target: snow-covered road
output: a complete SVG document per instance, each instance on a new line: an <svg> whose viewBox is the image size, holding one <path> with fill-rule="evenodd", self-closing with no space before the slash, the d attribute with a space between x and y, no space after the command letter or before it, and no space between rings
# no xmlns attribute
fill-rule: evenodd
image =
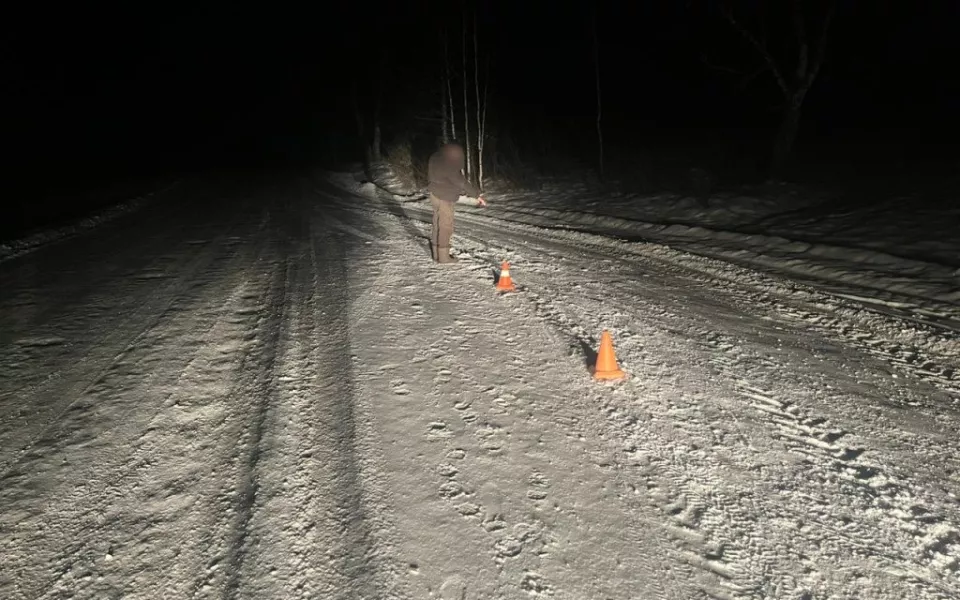
<svg viewBox="0 0 960 600"><path fill-rule="evenodd" d="M460 210L457 243L463 262L452 268L429 264L423 237L429 215L423 205L364 200L319 180L291 179L189 182L139 211L79 237L0 264L0 598L366 598L754 599L947 599L960 597L960 352L955 333L880 314L808 286L659 246L500 221L492 211ZM627 382L597 386L586 367L603 328L612 330ZM508 258L521 292L503 297L493 293L493 267Z"/></svg>

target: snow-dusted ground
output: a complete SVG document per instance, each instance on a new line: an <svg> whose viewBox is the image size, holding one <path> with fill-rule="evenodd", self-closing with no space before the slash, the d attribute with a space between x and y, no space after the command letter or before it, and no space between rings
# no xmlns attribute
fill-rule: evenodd
<svg viewBox="0 0 960 600"><path fill-rule="evenodd" d="M960 346L950 330L863 308L861 303L797 282L662 246L518 223L503 212L463 207L458 216L459 266L432 266L425 248L427 206L347 193L323 180L197 183L116 223L0 265L0 598L515 598L624 599L771 598L946 599L960 597ZM628 381L599 386L588 376L587 365L602 328L611 329ZM499 297L493 290L494 266L508 258L520 293Z"/></svg>
<svg viewBox="0 0 960 600"><path fill-rule="evenodd" d="M74 222L59 227L42 229L28 234L22 237L4 242L0 242L0 261L11 259L36 250L44 246L87 231L93 229L134 211L142 207L155 197L167 193L177 185L178 181L166 181L158 185L156 190L118 202Z"/></svg>
<svg viewBox="0 0 960 600"><path fill-rule="evenodd" d="M665 244L674 248L782 274L794 279L816 283L820 289L871 304L874 308L960 331L960 236L955 231L960 218L960 203L927 205L910 196L887 195L856 202L784 185L768 185L702 198L673 194L645 195L603 191L571 178L545 180L537 192L500 189L494 181L487 196L494 202L490 212L503 220L555 228L559 227ZM417 197L394 177L385 165L371 173L378 186L404 200ZM369 196L377 191L372 182L360 187L351 175L341 174L332 176L342 186Z"/></svg>

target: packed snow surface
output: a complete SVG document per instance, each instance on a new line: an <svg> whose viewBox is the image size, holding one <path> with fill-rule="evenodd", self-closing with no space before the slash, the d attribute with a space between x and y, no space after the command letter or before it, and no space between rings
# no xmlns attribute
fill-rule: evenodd
<svg viewBox="0 0 960 600"><path fill-rule="evenodd" d="M954 202L922 203L912 196L893 196L854 201L783 184L771 184L699 198L677 194L632 194L603 189L569 177L541 181L538 191L510 189L492 183L486 196L494 202L489 212L498 219L553 228L571 229L628 239L662 243L681 250L782 274L794 279L816 283L819 288L872 304L874 308L960 331L960 237L955 230L960 218L960 204ZM357 177L343 173L327 175L337 185L366 196L406 201L424 197L414 193L383 164L371 170L369 182L357 183Z"/></svg>
<svg viewBox="0 0 960 600"><path fill-rule="evenodd" d="M0 243L0 262L31 252L41 247L87 231L95 228L141 208L155 197L169 192L176 187L178 181L170 181L155 185L157 189L110 205L74 222L54 228L45 228L28 234L22 237Z"/></svg>
<svg viewBox="0 0 960 600"><path fill-rule="evenodd" d="M401 202L339 176L296 179L195 182L119 221L0 264L0 599L113 598L573 599L956 599L960 594L960 348L953 330L911 312L888 311L824 287L661 245L537 225L517 216L535 209L459 207L455 244L459 265L430 264L424 238L431 218L425 202ZM598 385L587 371L603 328L611 331L626 381ZM496 268L508 259L518 293L495 294ZM950 298L915 296L917 304L949 312Z"/></svg>

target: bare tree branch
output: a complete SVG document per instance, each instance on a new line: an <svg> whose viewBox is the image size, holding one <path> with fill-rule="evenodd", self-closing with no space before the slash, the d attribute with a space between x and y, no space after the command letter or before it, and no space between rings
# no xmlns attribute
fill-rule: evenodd
<svg viewBox="0 0 960 600"><path fill-rule="evenodd" d="M765 61L756 69L750 70L729 65L716 63L712 62L706 54L701 54L701 62L709 69L723 73L731 74L750 79L754 78L758 75L770 70L769 64Z"/></svg>
<svg viewBox="0 0 960 600"><path fill-rule="evenodd" d="M759 3L761 37L759 39L738 21L728 5L722 5L723 15L729 23L762 57L767 66L758 73L770 70L783 93L784 99L781 120L773 147L770 171L774 176L782 171L794 144L800 123L801 111L806 95L815 81L825 59L828 33L835 15L837 0L829 0L829 6L822 23L822 30L811 55L811 43L803 0L790 0L789 7L796 47L792 49L796 52L794 64L778 63L766 44L763 31L764 2ZM793 71L781 71L781 66L785 69L792 65ZM731 68L726 71L736 72Z"/></svg>
<svg viewBox="0 0 960 600"><path fill-rule="evenodd" d="M446 87L449 112L450 126L450 132L452 140L457 140L456 119L456 110L453 96L451 78L452 80L452 70L450 64L448 44L448 37L447 32L444 28L443 34L445 75L445 83Z"/></svg>
<svg viewBox="0 0 960 600"><path fill-rule="evenodd" d="M481 133L481 139L484 141L479 150L479 169L478 174L480 181L479 187L483 192L482 183L484 170L483 159L483 146L489 137L486 126L487 118L489 83L489 75L490 57L489 54L486 58L484 81L482 112L481 122L479 126Z"/></svg>
<svg viewBox="0 0 960 600"><path fill-rule="evenodd" d="M738 93L744 91L756 78L770 70L769 65L764 61L755 69L751 71L726 65L712 63L705 54L701 56L701 60L706 67L720 73L735 75L738 79L735 87Z"/></svg>
<svg viewBox="0 0 960 600"><path fill-rule="evenodd" d="M468 96L468 85L469 79L467 65L467 6L464 2L462 17L462 34L461 38L462 66L462 81L464 120L464 133L465 165L464 175L467 180L471 180L472 168L472 157L470 131L470 122Z"/></svg>
<svg viewBox="0 0 960 600"><path fill-rule="evenodd" d="M484 126L482 109L486 107L481 104L481 95L479 61L478 26L477 10L475 6L474 10L473 29L474 83L476 99L476 112L477 134L476 152L477 156L477 186L482 192L483 186L483 160L484 138Z"/></svg>
<svg viewBox="0 0 960 600"><path fill-rule="evenodd" d="M816 47L814 59L810 71L807 75L807 85L810 85L816 78L825 59L828 39L828 34L834 19L836 11L836 3L831 1L824 19L821 34Z"/></svg>
<svg viewBox="0 0 960 600"><path fill-rule="evenodd" d="M741 80L738 85L739 90L743 90L750 85L752 81L768 71L769 71L769 65L764 64L752 72L743 74Z"/></svg>
<svg viewBox="0 0 960 600"><path fill-rule="evenodd" d="M798 45L798 58L796 68L796 80L799 82L806 80L808 69L809 44L806 31L805 18L802 0L792 0L791 4L794 29Z"/></svg>
<svg viewBox="0 0 960 600"><path fill-rule="evenodd" d="M786 96L790 95L790 89L775 60L766 46L762 43L744 27L740 23L734 16L731 10L725 6L723 12L726 19L740 34L743 38L757 50L773 74L778 85Z"/></svg>

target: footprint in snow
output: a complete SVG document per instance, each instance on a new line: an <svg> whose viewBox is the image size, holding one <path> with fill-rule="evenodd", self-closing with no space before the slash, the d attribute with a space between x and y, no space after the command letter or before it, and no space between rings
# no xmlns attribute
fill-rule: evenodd
<svg viewBox="0 0 960 600"><path fill-rule="evenodd" d="M500 452L504 448L504 443L500 438L502 432L502 428L496 425L490 423L486 423L477 429L476 434L481 440L481 446L489 452L494 453Z"/></svg>
<svg viewBox="0 0 960 600"><path fill-rule="evenodd" d="M447 499L452 499L465 494L465 490L461 484L452 480L441 485L439 491L440 497Z"/></svg>
<svg viewBox="0 0 960 600"><path fill-rule="evenodd" d="M470 517L477 516L481 511L481 507L474 503L468 502L459 504L456 508L457 512L466 517Z"/></svg>
<svg viewBox="0 0 960 600"><path fill-rule="evenodd" d="M430 422L428 426L427 437L433 439L450 438L453 434L449 430L445 422L440 421Z"/></svg>
<svg viewBox="0 0 960 600"><path fill-rule="evenodd" d="M522 552L523 548L522 542L511 536L506 536L495 543L494 547L497 557L501 559L516 557Z"/></svg>
<svg viewBox="0 0 960 600"><path fill-rule="evenodd" d="M448 463L444 463L437 466L437 471L441 476L451 478L457 475L459 471L454 465Z"/></svg>
<svg viewBox="0 0 960 600"><path fill-rule="evenodd" d="M496 454L502 451L503 447L503 443L497 440L491 440L487 439L482 443L482 447L489 452L493 454Z"/></svg>
<svg viewBox="0 0 960 600"><path fill-rule="evenodd" d="M547 488L549 488L549 480L539 472L534 472L529 479L529 483L533 489L527 490L527 497L533 500L544 500L547 496Z"/></svg>
<svg viewBox="0 0 960 600"><path fill-rule="evenodd" d="M488 532L495 532L506 528L506 524L501 515L497 514L494 514L487 517L481 524L484 529Z"/></svg>
<svg viewBox="0 0 960 600"><path fill-rule="evenodd" d="M441 600L466 600L466 586L463 581L459 576L455 576L446 580L441 586L439 591Z"/></svg>
<svg viewBox="0 0 960 600"><path fill-rule="evenodd" d="M526 572L521 582L520 588L532 596L538 596L544 594L552 594L552 588L545 583L544 579L540 574L533 572Z"/></svg>

